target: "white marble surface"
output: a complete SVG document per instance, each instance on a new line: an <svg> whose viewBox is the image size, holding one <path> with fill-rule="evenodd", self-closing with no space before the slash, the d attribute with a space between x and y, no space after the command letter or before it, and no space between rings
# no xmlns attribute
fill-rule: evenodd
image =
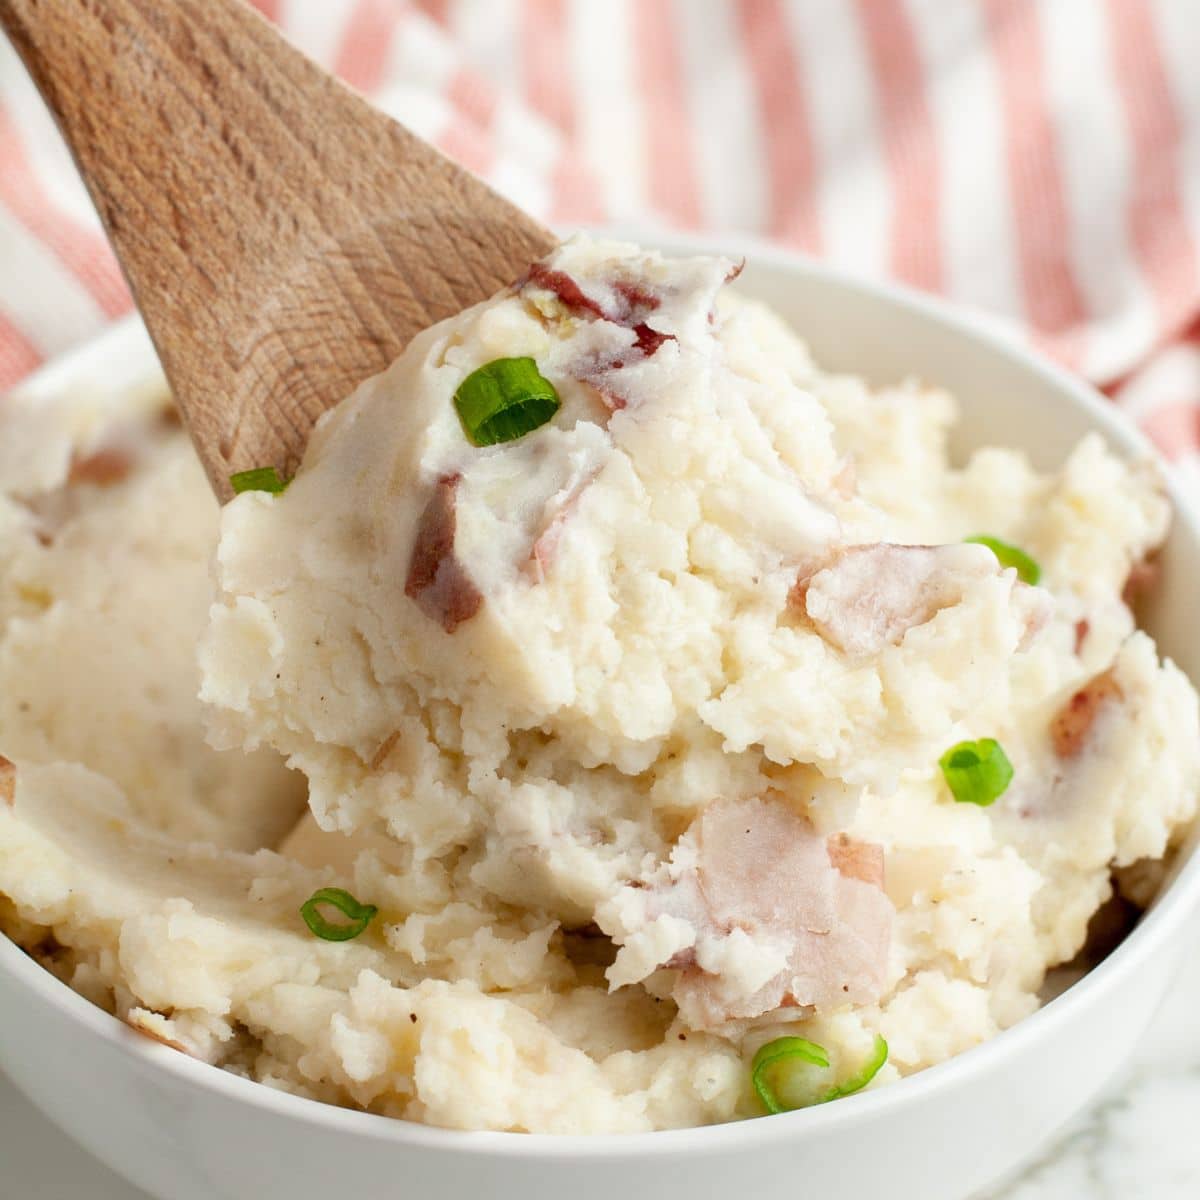
<svg viewBox="0 0 1200 1200"><path fill-rule="evenodd" d="M1182 974L1137 1056L1101 1104L1079 1121L1015 1180L974 1200L1195 1200L1200 1194L1200 932L1197 928ZM57 1132L0 1075L0 1200L151 1200L145 1194L129 1187Z"/></svg>

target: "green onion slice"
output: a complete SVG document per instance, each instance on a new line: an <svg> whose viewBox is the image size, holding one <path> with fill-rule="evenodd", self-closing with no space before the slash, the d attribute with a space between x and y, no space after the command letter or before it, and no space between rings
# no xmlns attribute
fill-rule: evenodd
<svg viewBox="0 0 1200 1200"><path fill-rule="evenodd" d="M845 1082L832 1088L822 1100L826 1101L834 1100L861 1090L869 1084L887 1061L889 1050L887 1042L882 1036L877 1034L874 1043L871 1054L858 1072L849 1077Z"/></svg>
<svg viewBox="0 0 1200 1200"><path fill-rule="evenodd" d="M1039 564L1031 557L1018 547L987 535L975 535L964 540L968 543L984 545L992 551L1003 567L1016 569L1020 580L1030 585L1035 585L1040 581L1041 571Z"/></svg>
<svg viewBox="0 0 1200 1200"><path fill-rule="evenodd" d="M282 479L274 466L256 468L233 474L229 477L231 486L236 494L251 491L262 491L274 494L280 494L285 491L290 481Z"/></svg>
<svg viewBox="0 0 1200 1200"><path fill-rule="evenodd" d="M870 1055L861 1068L842 1083L829 1083L830 1063L828 1054L822 1046L799 1037L780 1037L759 1048L752 1062L751 1078L754 1089L768 1113L776 1114L835 1100L861 1090L872 1080L887 1060L888 1047L884 1037L877 1035Z"/></svg>
<svg viewBox="0 0 1200 1200"><path fill-rule="evenodd" d="M984 806L990 805L1006 791L1013 777L1014 771L1011 763L1000 744L994 738L984 738L976 741L964 741L953 746L942 755L939 762L944 778L956 801Z"/></svg>
<svg viewBox="0 0 1200 1200"><path fill-rule="evenodd" d="M792 1036L779 1038L767 1043L756 1052L751 1066L751 1082L759 1098L769 1113L776 1114L804 1105L789 1104L778 1097L773 1081L784 1072L779 1068L786 1066L794 1084L800 1072L809 1075L803 1068L811 1066L826 1069L831 1065L823 1047L806 1039Z"/></svg>
<svg viewBox="0 0 1200 1200"><path fill-rule="evenodd" d="M379 911L376 906L362 904L346 891L339 888L323 888L318 890L301 906L300 913L311 932L318 937L330 941L347 941L359 937ZM327 905L336 909L347 919L345 923L328 921L319 910L320 905Z"/></svg>
<svg viewBox="0 0 1200 1200"><path fill-rule="evenodd" d="M562 404L553 385L539 373L534 359L527 357L495 359L465 377L454 395L454 403L468 438L475 446L486 446L515 440L550 421Z"/></svg>

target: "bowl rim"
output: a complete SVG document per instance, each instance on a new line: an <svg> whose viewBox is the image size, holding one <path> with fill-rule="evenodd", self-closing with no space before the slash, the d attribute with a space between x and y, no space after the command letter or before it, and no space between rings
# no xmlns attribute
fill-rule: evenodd
<svg viewBox="0 0 1200 1200"><path fill-rule="evenodd" d="M734 1147L744 1150L802 1136L814 1136L850 1122L866 1123L906 1107L914 1107L991 1070L1000 1060L1070 1024L1080 1006L1100 1003L1168 941L1200 904L1200 852L1198 848L1125 940L1103 961L1056 998L987 1041L889 1086L860 1093L831 1104L775 1116L681 1129L611 1134L559 1134L470 1131L432 1126L336 1106L278 1090L202 1062L146 1038L77 993L4 937L0 935L0 970L29 991L36 1002L81 1025L144 1070L167 1072L177 1084L310 1127L410 1148L487 1157L569 1158L579 1161L656 1158L681 1153L715 1155ZM1123 456L1161 457L1128 418L1087 383L1039 355L995 317L975 312L896 283L859 276L747 234L719 238L651 228L593 229L597 235L638 241L674 253L710 253L745 256L748 264L782 269L895 306L1006 358L1069 399ZM16 389L20 392L51 391L86 364L108 360L146 337L136 313L114 324L97 337L47 363ZM1200 545L1200 515L1167 472L1167 486L1175 520L1184 525L1185 536Z"/></svg>

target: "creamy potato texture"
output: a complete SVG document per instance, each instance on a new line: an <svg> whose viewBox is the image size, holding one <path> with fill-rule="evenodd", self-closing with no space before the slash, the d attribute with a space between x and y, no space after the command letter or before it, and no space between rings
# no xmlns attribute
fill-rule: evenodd
<svg viewBox="0 0 1200 1200"><path fill-rule="evenodd" d="M249 491L218 511L160 390L10 401L0 414L0 755L0 923L75 988L149 1035L276 1088L415 1120L459 1128L570 1132L650 1130L757 1114L747 1063L773 1037L798 1033L830 1051L830 1081L853 1074L882 1034L890 1050L876 1087L982 1042L1036 1008L1047 970L1077 955L1119 869L1144 885L1196 815L1200 733L1194 689L1137 628L1123 592L1165 536L1170 512L1153 467L1124 463L1091 437L1050 475L1009 449L987 448L952 466L945 443L957 416L952 396L914 381L880 389L820 371L792 330L730 286L738 267L725 259L668 260L629 246L574 239L502 295L430 330L320 423L300 472L282 495ZM499 446L473 446L452 401L464 379L483 364L530 357L562 401L549 423ZM937 762L957 742L994 737L1013 764L1012 784L988 807L955 801ZM357 940L327 943L309 932L297 910L318 887L342 887L380 912ZM969 538L982 533L1021 547L1041 568L1036 587Z"/></svg>

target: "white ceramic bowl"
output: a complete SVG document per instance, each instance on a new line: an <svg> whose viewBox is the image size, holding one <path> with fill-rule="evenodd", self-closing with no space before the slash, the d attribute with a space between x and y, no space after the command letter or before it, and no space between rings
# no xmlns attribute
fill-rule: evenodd
<svg viewBox="0 0 1200 1200"><path fill-rule="evenodd" d="M885 1197L889 1200L960 1200L1029 1156L1100 1089L1145 1031L1178 963L1182 928L1200 908L1200 856L1193 845L1154 908L1115 954L1060 998L991 1042L894 1086L793 1114L697 1130L594 1138L459 1133L321 1106L232 1076L141 1038L76 995L0 937L0 1064L43 1111L112 1168L165 1200L376 1200L406 1196L430 1200L608 1200L627 1197L684 1200L725 1195L794 1200L795 1196ZM954 390L965 410L957 451L982 443L1019 444L1044 468L1060 461L1083 432L1099 428L1125 454L1147 454L1146 443L1093 391L940 304L891 287L857 281L767 247L748 245L743 288L771 302L800 329L825 367L857 371L881 383L913 373ZM1164 560L1166 585L1147 621L1165 651L1200 680L1200 638L1195 637L1194 595L1200 579L1200 527L1176 496L1177 515ZM151 360L141 329L129 323L43 371L29 386L44 391L140 378ZM693 240L654 238L668 250L711 249Z"/></svg>

